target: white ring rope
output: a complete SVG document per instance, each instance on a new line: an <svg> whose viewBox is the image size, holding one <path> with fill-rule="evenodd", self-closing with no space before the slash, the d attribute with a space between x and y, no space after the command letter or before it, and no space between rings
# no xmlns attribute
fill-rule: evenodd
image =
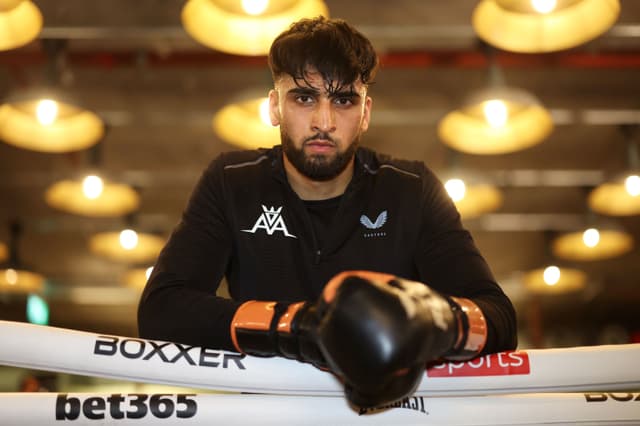
<svg viewBox="0 0 640 426"><path fill-rule="evenodd" d="M37 426L69 423L75 425L223 425L227 426L264 425L320 425L324 426L343 425L448 425L471 426L507 425L640 425L640 393L540 394L451 397L411 397L390 407L359 411L348 406L344 398L328 397L257 395L174 394L100 394L8 393L0 395L0 409L2 424L14 426Z"/></svg>
<svg viewBox="0 0 640 426"><path fill-rule="evenodd" d="M0 364L26 368L151 383L227 391L301 395L343 396L343 387L335 377L310 365L280 358L260 358L193 346L134 338L102 335L73 330L0 320ZM495 354L464 363L449 363L427 369L426 373L416 394L436 396L482 395L504 393L561 392L603 390L609 391L640 389L640 344L630 344L556 349L532 350Z"/></svg>

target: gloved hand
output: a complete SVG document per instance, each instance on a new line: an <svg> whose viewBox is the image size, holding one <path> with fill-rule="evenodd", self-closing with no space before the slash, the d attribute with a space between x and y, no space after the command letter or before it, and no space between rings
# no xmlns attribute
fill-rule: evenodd
<svg viewBox="0 0 640 426"><path fill-rule="evenodd" d="M231 334L234 344L239 351L253 355L264 356L278 355L311 363L320 368L327 368L343 378L345 393L350 402L361 407L371 407L398 400L413 393L423 377L426 363L444 356L454 359L469 359L480 352L486 339L486 324L479 308L469 300L444 297L424 284L398 278L388 274L362 271L348 271L337 275L328 283L317 303L303 302L289 305L272 302L250 301L240 306L232 321Z"/></svg>
<svg viewBox="0 0 640 426"><path fill-rule="evenodd" d="M316 342L316 332L318 323L320 319L315 304L307 302L289 303L254 301L249 301L242 304L236 312L231 324L231 337L235 347L240 352L256 356L280 356L310 363L319 368L326 369L326 361Z"/></svg>
<svg viewBox="0 0 640 426"><path fill-rule="evenodd" d="M350 402L361 407L377 406L403 398L413 393L423 377L426 363L444 356L457 359L470 359L481 351L486 339L486 323L479 308L470 300L445 297L422 283L402 279L386 274L361 271L349 271L337 275L327 285L318 304L318 312L321 318L316 331L318 344L325 356L329 368L342 377L345 383L345 393Z"/></svg>

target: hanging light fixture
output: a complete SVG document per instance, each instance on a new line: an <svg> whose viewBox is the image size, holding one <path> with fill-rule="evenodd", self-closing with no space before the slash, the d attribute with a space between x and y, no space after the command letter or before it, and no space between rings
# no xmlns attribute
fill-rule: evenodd
<svg viewBox="0 0 640 426"><path fill-rule="evenodd" d="M44 89L33 89L17 92L8 97L0 107L0 139L7 143L24 149L52 153L60 153L85 149L98 142L104 134L104 125L101 119L93 112L83 109L67 96L58 90L46 88Z"/></svg>
<svg viewBox="0 0 640 426"><path fill-rule="evenodd" d="M535 269L526 273L523 278L524 286L531 292L537 294L542 294L555 295L579 291L585 287L587 278L585 273L577 269L559 267L555 265L550 265L543 268Z"/></svg>
<svg viewBox="0 0 640 426"><path fill-rule="evenodd" d="M104 123L98 115L79 106L77 101L57 87L58 83L59 68L63 62L62 55L64 40L44 40L43 44L48 56L47 85L14 92L5 99L4 103L0 105L0 139L7 143L24 149L52 153L75 151L87 148L98 142L104 135Z"/></svg>
<svg viewBox="0 0 640 426"><path fill-rule="evenodd" d="M211 48L228 53L242 55L264 55L268 53L272 41L293 22L305 17L328 16L328 9L323 0L188 0L182 10L181 18L185 30L197 41Z"/></svg>
<svg viewBox="0 0 640 426"><path fill-rule="evenodd" d="M468 153L486 155L509 153L527 148L542 142L553 130L553 121L551 115L532 94L520 89L505 86L502 75L491 59L489 68L490 78L489 87L472 93L464 102L461 107L447 114L438 124L438 135L443 142L456 150Z"/></svg>
<svg viewBox="0 0 640 426"><path fill-rule="evenodd" d="M264 147L270 147L280 143L280 134L279 127L271 125L269 114L269 103L267 97L244 97L227 105L214 114L212 123L214 131L222 140L239 147L246 149L254 149Z"/></svg>
<svg viewBox="0 0 640 426"><path fill-rule="evenodd" d="M130 263L145 263L153 261L159 254L165 243L164 239L154 234L138 232L130 228L127 228L117 232L106 232L98 233L92 236L89 241L89 247L92 252L100 256L106 257L111 260Z"/></svg>
<svg viewBox="0 0 640 426"><path fill-rule="evenodd" d="M0 265L0 293L37 293L43 291L45 280L43 276L27 269L20 260L18 254L18 243L22 230L22 226L19 222L15 221L10 224L9 259Z"/></svg>
<svg viewBox="0 0 640 426"><path fill-rule="evenodd" d="M123 281L127 286L139 291L143 290L151 274L153 267L148 267L144 268L134 268L127 271L124 275Z"/></svg>
<svg viewBox="0 0 640 426"><path fill-rule="evenodd" d="M640 158L637 145L635 138L638 132L638 125L621 125L620 130L625 138L627 146L627 171L616 176L610 180L599 185L588 195L588 203L591 209L599 213L611 216L630 216L640 214Z"/></svg>
<svg viewBox="0 0 640 426"><path fill-rule="evenodd" d="M568 233L560 236L553 241L552 246L552 250L555 256L563 259L577 261L590 261L606 259L616 257L628 252L632 249L634 244L633 239L630 234L616 229L599 229L596 227L590 227L581 231Z"/></svg>
<svg viewBox="0 0 640 426"><path fill-rule="evenodd" d="M88 154L90 158L88 170L77 178L64 179L56 182L47 188L45 195L45 201L51 206L64 212L90 217L119 217L124 216L138 209L140 202L140 198L136 190L127 184L115 182L108 179L100 172L101 164L101 150L103 143L98 143L90 148Z"/></svg>
<svg viewBox="0 0 640 426"><path fill-rule="evenodd" d="M489 44L504 50L526 53L536 53L556 51L574 47L596 38L610 28L616 21L620 12L620 0L481 0L475 8L472 17L472 24L478 36Z"/></svg>
<svg viewBox="0 0 640 426"><path fill-rule="evenodd" d="M31 0L0 0L0 51L4 50L8 50L20 47L28 43L34 39L40 34L43 23L43 19L40 11Z"/></svg>
<svg viewBox="0 0 640 426"><path fill-rule="evenodd" d="M502 204L502 193L497 187L486 182L470 180L468 173L465 180L461 175L455 175L445 181L444 186L447 192L455 204L462 219L472 219L487 213L497 210Z"/></svg>
<svg viewBox="0 0 640 426"><path fill-rule="evenodd" d="M69 213L91 217L117 217L129 214L137 209L140 203L140 198L137 192L128 184L106 181L97 174L89 174L80 179L65 179L54 183L45 191L45 200L50 206Z"/></svg>
<svg viewBox="0 0 640 426"><path fill-rule="evenodd" d="M4 244L0 242L0 262L4 262L7 259L8 255L8 250L5 244Z"/></svg>

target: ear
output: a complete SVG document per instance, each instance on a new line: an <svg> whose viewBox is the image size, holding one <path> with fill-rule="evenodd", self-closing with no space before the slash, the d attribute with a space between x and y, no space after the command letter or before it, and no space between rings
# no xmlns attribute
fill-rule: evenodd
<svg viewBox="0 0 640 426"><path fill-rule="evenodd" d="M269 91L269 114L272 126L278 126L281 120L280 115L279 100L279 96L278 92L274 89Z"/></svg>
<svg viewBox="0 0 640 426"><path fill-rule="evenodd" d="M360 131L364 132L368 129L371 115L372 102L372 98L368 96L367 95L363 108L363 115L360 127Z"/></svg>

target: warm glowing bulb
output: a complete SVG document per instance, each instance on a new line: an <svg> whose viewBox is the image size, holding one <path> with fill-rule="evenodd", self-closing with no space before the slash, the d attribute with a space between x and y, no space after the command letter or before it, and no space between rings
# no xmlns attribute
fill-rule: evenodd
<svg viewBox="0 0 640 426"><path fill-rule="evenodd" d="M137 246L138 242L138 236L136 232L130 229L126 229L121 232L119 238L121 246L126 250L132 250Z"/></svg>
<svg viewBox="0 0 640 426"><path fill-rule="evenodd" d="M634 197L640 195L640 177L637 175L629 175L625 180L625 188L628 194Z"/></svg>
<svg viewBox="0 0 640 426"><path fill-rule="evenodd" d="M507 123L508 117L508 112L506 104L500 100L489 100L484 103L483 108L484 115L486 120L491 127L503 127Z"/></svg>
<svg viewBox="0 0 640 426"><path fill-rule="evenodd" d="M45 99L38 102L36 109L36 116L38 121L43 125L50 125L56 120L58 113L58 105L54 100Z"/></svg>
<svg viewBox="0 0 640 426"><path fill-rule="evenodd" d="M18 5L24 0L0 0L0 13L9 11L18 7Z"/></svg>
<svg viewBox="0 0 640 426"><path fill-rule="evenodd" d="M149 267L145 270L145 276L147 280L148 280L153 270L153 266Z"/></svg>
<svg viewBox="0 0 640 426"><path fill-rule="evenodd" d="M14 285L17 284L18 278L17 270L10 268L5 271L5 278L6 282L10 285Z"/></svg>
<svg viewBox="0 0 640 426"><path fill-rule="evenodd" d="M259 108L259 115L262 122L267 126L272 127L269 110L269 100L268 98L264 98L260 103Z"/></svg>
<svg viewBox="0 0 640 426"><path fill-rule="evenodd" d="M448 194L454 202L458 202L464 198L466 191L466 186L463 180L455 178L453 179L449 179L445 184L445 188Z"/></svg>
<svg viewBox="0 0 640 426"><path fill-rule="evenodd" d="M270 0L242 0L242 5L243 9L247 14L256 16L262 14L267 8Z"/></svg>
<svg viewBox="0 0 640 426"><path fill-rule="evenodd" d="M557 0L531 0L531 4L535 11L542 14L547 14L551 12L556 8L557 4Z"/></svg>
<svg viewBox="0 0 640 426"><path fill-rule="evenodd" d="M95 199L99 197L102 193L104 188L103 180L99 177L94 175L88 175L83 179L82 186L83 193L87 199Z"/></svg>
<svg viewBox="0 0 640 426"><path fill-rule="evenodd" d="M543 279L545 283L549 286L553 286L557 284L560 278L560 273L561 275L560 269L556 266L550 266L546 268L545 269L543 273Z"/></svg>
<svg viewBox="0 0 640 426"><path fill-rule="evenodd" d="M583 240L584 244L588 247L594 247L599 243L600 239L600 234L598 230L594 228L590 228L586 230L585 230L583 234Z"/></svg>

